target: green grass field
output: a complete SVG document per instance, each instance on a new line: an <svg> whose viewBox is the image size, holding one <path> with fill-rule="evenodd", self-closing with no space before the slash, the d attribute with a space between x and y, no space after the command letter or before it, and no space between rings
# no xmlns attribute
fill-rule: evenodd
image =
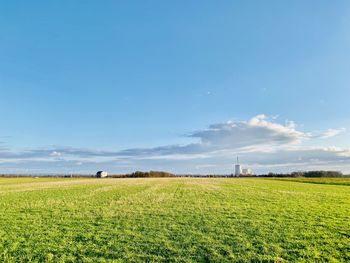
<svg viewBox="0 0 350 263"><path fill-rule="evenodd" d="M297 178L276 178L273 180L278 180L289 181L305 183L321 184L338 185L346 185L350 186L350 179L349 177L339 178L306 178L301 177Z"/></svg>
<svg viewBox="0 0 350 263"><path fill-rule="evenodd" d="M62 262L350 262L350 187L346 178L344 185L331 185L332 179L326 184L306 183L294 181L263 179L195 179L191 178L155 179L62 179L0 178L0 262L41 262L45 261Z"/></svg>

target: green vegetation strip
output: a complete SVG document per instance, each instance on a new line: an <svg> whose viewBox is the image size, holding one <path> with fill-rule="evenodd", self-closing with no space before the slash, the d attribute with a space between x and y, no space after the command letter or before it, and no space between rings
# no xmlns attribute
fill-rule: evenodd
<svg viewBox="0 0 350 263"><path fill-rule="evenodd" d="M305 183L320 184L339 185L345 185L350 186L350 177L346 178L274 178L271 180L289 181L294 182Z"/></svg>
<svg viewBox="0 0 350 263"><path fill-rule="evenodd" d="M182 178L143 179L32 179L0 178L0 262L177 262L350 262L350 187L339 185L305 184L287 181L279 181L267 179L204 179Z"/></svg>

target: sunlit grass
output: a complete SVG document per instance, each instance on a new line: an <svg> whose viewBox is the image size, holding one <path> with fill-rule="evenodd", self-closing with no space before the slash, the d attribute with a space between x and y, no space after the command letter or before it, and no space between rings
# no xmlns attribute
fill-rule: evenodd
<svg viewBox="0 0 350 263"><path fill-rule="evenodd" d="M308 178L301 177L297 178L275 178L275 180L279 180L290 181L306 183L324 184L337 185L349 185L350 187L350 179L349 177L339 178Z"/></svg>
<svg viewBox="0 0 350 263"><path fill-rule="evenodd" d="M188 262L278 262L283 260L293 262L350 262L350 186L309 184L295 182L260 179L194 179L188 178L154 179L27 179L20 178L10 179L0 178L0 261L11 262L29 261L94 262L115 261L120 262L167 261Z"/></svg>

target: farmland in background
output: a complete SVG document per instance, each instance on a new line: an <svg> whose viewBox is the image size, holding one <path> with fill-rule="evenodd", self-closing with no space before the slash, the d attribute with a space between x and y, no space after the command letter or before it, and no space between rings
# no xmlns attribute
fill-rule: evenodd
<svg viewBox="0 0 350 263"><path fill-rule="evenodd" d="M337 185L346 185L350 186L350 179L349 177L337 178L305 178L301 177L299 178L274 178L274 180L288 181L304 183L322 184Z"/></svg>
<svg viewBox="0 0 350 263"><path fill-rule="evenodd" d="M54 178L0 178L0 262L44 261L64 262L233 262L350 262L350 179L339 179L297 178L290 179L194 178L108 179Z"/></svg>

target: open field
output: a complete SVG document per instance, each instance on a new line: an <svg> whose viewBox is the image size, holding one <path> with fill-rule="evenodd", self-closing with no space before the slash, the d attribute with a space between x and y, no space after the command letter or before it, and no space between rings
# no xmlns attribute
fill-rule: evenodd
<svg viewBox="0 0 350 263"><path fill-rule="evenodd" d="M309 178L299 177L297 178L274 178L274 180L291 181L296 182L307 183L320 184L339 185L346 185L350 186L350 177L338 178Z"/></svg>
<svg viewBox="0 0 350 263"><path fill-rule="evenodd" d="M176 178L160 179L60 179L0 178L0 262L38 261L79 262L140 262L147 261L164 262L168 261L189 262L350 262L350 187L345 185L313 184L282 180L260 179L213 179Z"/></svg>

